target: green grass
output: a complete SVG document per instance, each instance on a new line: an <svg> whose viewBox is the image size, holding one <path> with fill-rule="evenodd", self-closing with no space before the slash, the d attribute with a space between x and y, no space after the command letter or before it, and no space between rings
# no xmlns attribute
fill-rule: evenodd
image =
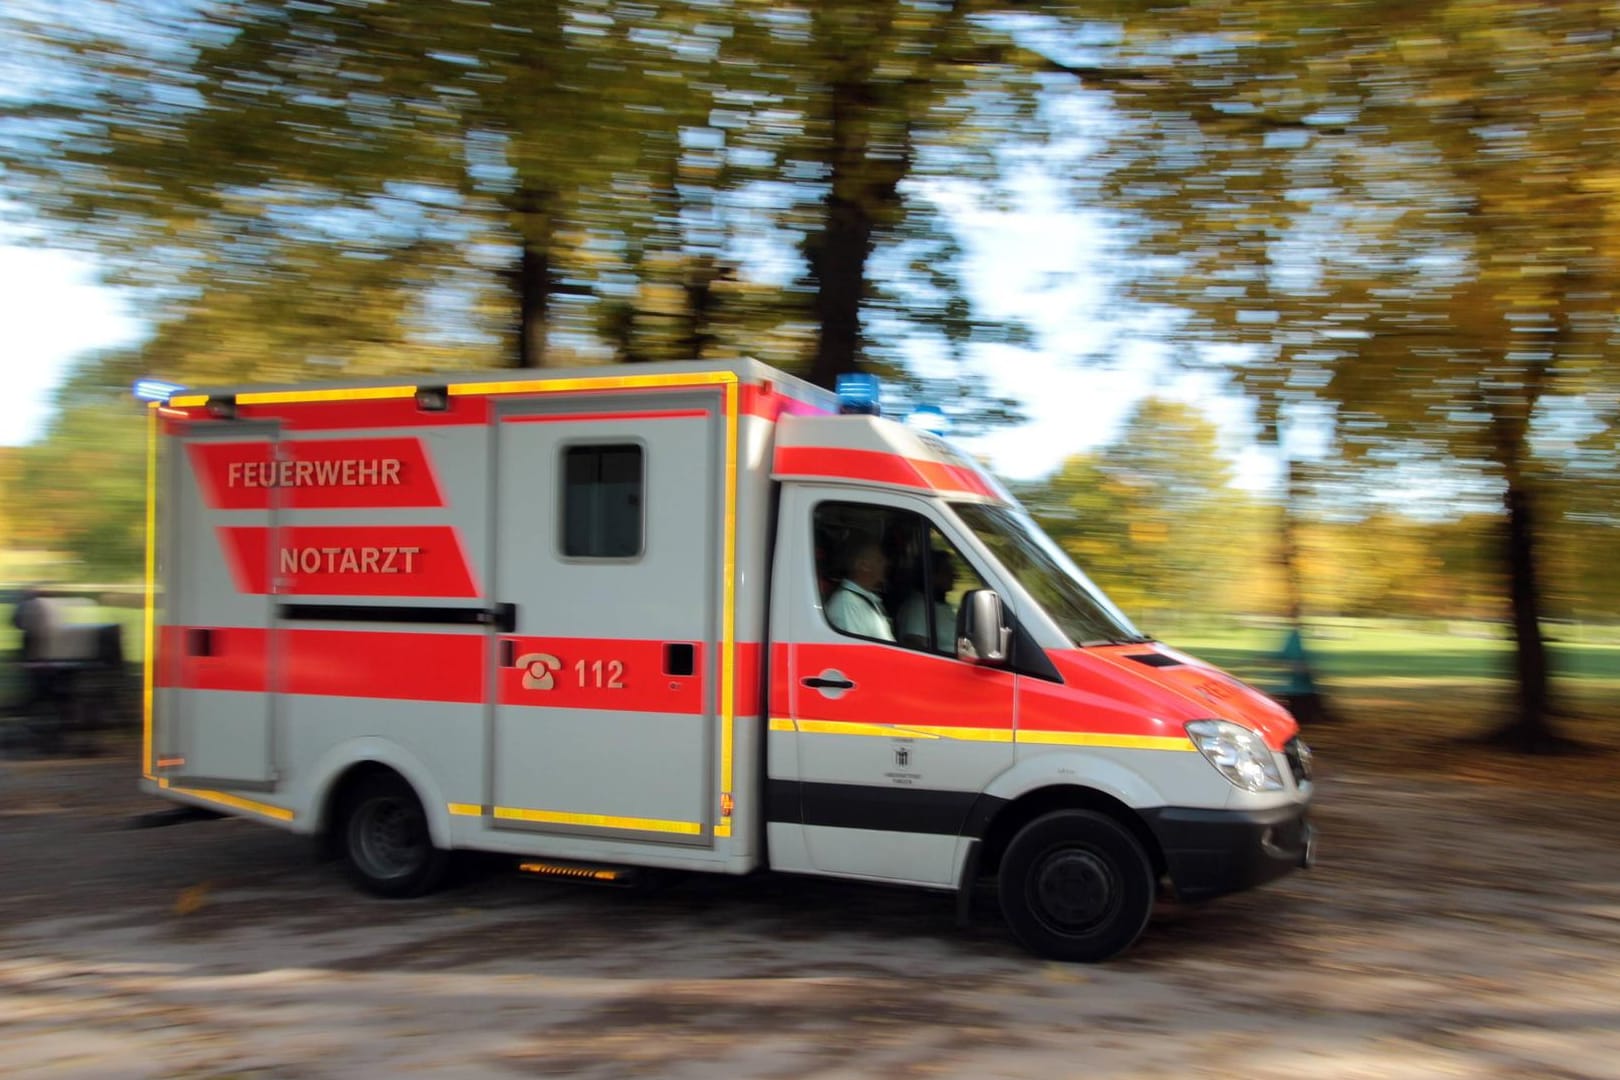
<svg viewBox="0 0 1620 1080"><path fill-rule="evenodd" d="M1490 623L1398 624L1370 621L1362 624L1337 624L1323 632L1307 633L1306 643L1318 678L1328 685L1372 686L1417 681L1435 684L1507 681L1511 678L1512 646ZM1263 686L1280 679L1281 670L1276 658L1283 644L1283 631L1245 628L1222 631L1206 631L1166 637L1169 644ZM1596 640L1569 640L1555 628L1551 631L1550 658L1555 679L1596 683L1620 691L1620 644Z"/></svg>

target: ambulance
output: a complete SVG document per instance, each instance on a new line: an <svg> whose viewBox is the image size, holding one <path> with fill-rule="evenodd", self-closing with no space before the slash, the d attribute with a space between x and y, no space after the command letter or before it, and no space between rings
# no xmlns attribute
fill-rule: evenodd
<svg viewBox="0 0 1620 1080"><path fill-rule="evenodd" d="M504 852L531 874L620 882L650 869L740 875L766 869L956 892L960 906L993 888L1012 934L1034 953L1065 961L1103 961L1138 939L1160 895L1195 901L1270 881L1313 859L1311 758L1288 711L1234 677L1142 635L987 472L934 433L875 414L869 383L841 397L753 361L645 365L199 391L149 383L148 606L143 789L180 804L249 818L320 838L341 854L359 887L400 898L432 890L455 851Z"/></svg>

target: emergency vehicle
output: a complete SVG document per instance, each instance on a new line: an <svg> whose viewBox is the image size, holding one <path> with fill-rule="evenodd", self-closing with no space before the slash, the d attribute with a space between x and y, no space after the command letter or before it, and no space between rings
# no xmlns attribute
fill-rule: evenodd
<svg viewBox="0 0 1620 1080"><path fill-rule="evenodd" d="M1221 671L1141 635L987 472L941 439L751 360L387 380L375 383L151 392L147 655L143 788L178 803L240 815L329 840L363 888L390 897L431 890L458 849L510 854L532 873L615 881L642 868L741 874L762 869L955 890L961 900L993 884L1012 932L1035 953L1078 962L1106 959L1138 938L1162 889L1192 901L1265 882L1311 860L1310 757L1285 709ZM866 604L861 622L837 625L831 615Z"/></svg>

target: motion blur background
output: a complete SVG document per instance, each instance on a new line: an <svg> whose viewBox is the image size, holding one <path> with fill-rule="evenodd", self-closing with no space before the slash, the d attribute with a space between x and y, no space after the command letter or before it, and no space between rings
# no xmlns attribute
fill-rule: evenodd
<svg viewBox="0 0 1620 1080"><path fill-rule="evenodd" d="M76 587L130 627L129 659L142 653L130 597L144 561L144 422L127 389L142 374L194 385L501 367L754 356L826 385L852 369L882 373L890 412L937 404L1099 583L1149 631L1278 689L1299 691L1300 653L1282 649L1294 626L1336 718L1503 737L1518 749L1606 739L1620 688L1620 319L1620 7L1594 0L1172 0L996 3L974 0L445 2L8 0L0 12L0 266L8 271L5 325L34 325L34 338L0 331L0 396L26 408L28 385L56 387L48 411L12 426L0 454L0 583ZM64 284L39 311L40 282L20 280L54 260ZM87 267L101 284L66 288Z"/></svg>

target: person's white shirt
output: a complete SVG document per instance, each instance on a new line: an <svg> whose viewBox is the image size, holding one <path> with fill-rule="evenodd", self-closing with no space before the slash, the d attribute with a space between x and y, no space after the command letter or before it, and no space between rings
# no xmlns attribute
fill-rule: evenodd
<svg viewBox="0 0 1620 1080"><path fill-rule="evenodd" d="M901 639L909 641L926 641L928 635L926 602L922 592L916 592L907 597L901 606L897 622ZM940 652L952 655L956 654L955 632L956 612L948 602L934 601L935 627L935 648Z"/></svg>
<svg viewBox="0 0 1620 1080"><path fill-rule="evenodd" d="M826 604L827 618L834 627L849 634L888 641L894 641L894 633L879 597L852 581L845 578L833 592Z"/></svg>

